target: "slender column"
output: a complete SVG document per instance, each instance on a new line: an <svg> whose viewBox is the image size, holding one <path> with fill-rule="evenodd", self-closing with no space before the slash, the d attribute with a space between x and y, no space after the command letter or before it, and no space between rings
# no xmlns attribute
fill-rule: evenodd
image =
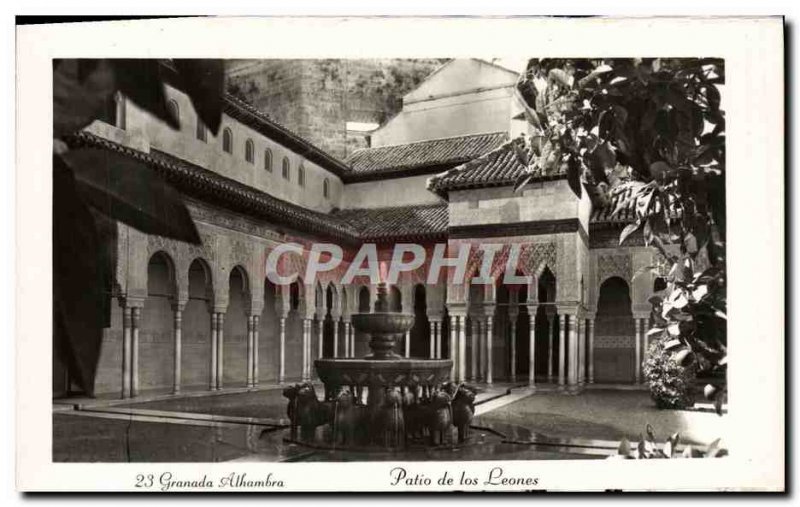
<svg viewBox="0 0 800 507"><path fill-rule="evenodd" d="M565 331L566 323L566 316L563 314L559 314L559 357L558 380L558 384L563 387L565 383L565 347L566 335Z"/></svg>
<svg viewBox="0 0 800 507"><path fill-rule="evenodd" d="M569 349L569 368L568 385L574 388L578 382L578 354L579 350L578 343L578 334L577 315L567 315L569 322L569 337L568 341Z"/></svg>
<svg viewBox="0 0 800 507"><path fill-rule="evenodd" d="M139 391L139 371L138 366L139 344L139 332L140 324L141 308L137 307L132 307L132 314L131 365L131 396L134 397L138 395Z"/></svg>
<svg viewBox="0 0 800 507"><path fill-rule="evenodd" d="M176 394L180 392L181 380L182 331L182 306L177 304L174 308L174 324L173 328L174 348L173 385L173 393Z"/></svg>
<svg viewBox="0 0 800 507"><path fill-rule="evenodd" d="M517 314L509 314L510 328L510 365L509 370L510 378L512 382L516 381L516 366L517 361L516 354L516 336Z"/></svg>
<svg viewBox="0 0 800 507"><path fill-rule="evenodd" d="M350 357L356 357L355 352L355 329L350 322L349 326L349 330L350 350Z"/></svg>
<svg viewBox="0 0 800 507"><path fill-rule="evenodd" d="M409 330L405 332L404 341L404 356L407 358L411 357L410 356L410 349L411 331Z"/></svg>
<svg viewBox="0 0 800 507"><path fill-rule="evenodd" d="M350 336L350 321L344 321L344 331L345 347L345 351L344 356L347 358L353 357L351 349Z"/></svg>
<svg viewBox="0 0 800 507"><path fill-rule="evenodd" d="M466 356L466 315L460 315L459 320L458 354L459 361L458 376L459 382L464 382L466 379L466 371L467 367Z"/></svg>
<svg viewBox="0 0 800 507"><path fill-rule="evenodd" d="M318 324L318 351L317 358L323 358L324 334L324 317L319 319Z"/></svg>
<svg viewBox="0 0 800 507"><path fill-rule="evenodd" d="M590 318L588 322L589 342L589 363L588 367L589 369L588 380L589 384L594 383L594 349L595 327L595 322L594 318Z"/></svg>
<svg viewBox="0 0 800 507"><path fill-rule="evenodd" d="M309 371L308 364L310 357L310 349L309 342L311 342L311 319L303 319L303 370L301 374L300 374L303 380L308 380L309 376L308 371ZM320 329L322 326L322 322L320 322Z"/></svg>
<svg viewBox="0 0 800 507"><path fill-rule="evenodd" d="M553 378L553 327L554 315L547 314L548 328L548 363L547 374L548 382L552 382Z"/></svg>
<svg viewBox="0 0 800 507"><path fill-rule="evenodd" d="M257 387L259 383L259 343L260 321L260 315L253 315L254 322L253 339L253 361L252 365L253 375L253 387Z"/></svg>
<svg viewBox="0 0 800 507"><path fill-rule="evenodd" d="M333 356L334 358L338 357L338 340L339 322L336 320L334 320L333 325Z"/></svg>
<svg viewBox="0 0 800 507"><path fill-rule="evenodd" d="M279 323L279 372L278 379L280 384L283 384L285 381L285 347L286 325L286 316L281 316Z"/></svg>
<svg viewBox="0 0 800 507"><path fill-rule="evenodd" d="M436 342L436 358L441 360L442 356L442 339L443 327L444 321L440 322L437 322L436 334L435 338Z"/></svg>
<svg viewBox="0 0 800 507"><path fill-rule="evenodd" d="M478 371L479 345L479 339L480 327L478 318L472 318L471 348L470 380L474 382L478 377Z"/></svg>
<svg viewBox="0 0 800 507"><path fill-rule="evenodd" d="M577 321L576 330L578 334L578 383L582 385L585 383L586 370L585 366L586 360L586 336L585 321L582 316L576 316Z"/></svg>
<svg viewBox="0 0 800 507"><path fill-rule="evenodd" d="M125 306L123 309L123 349L122 372L122 391L121 396L123 399L131 397L131 362L132 346L131 342L132 326L132 307Z"/></svg>
<svg viewBox="0 0 800 507"><path fill-rule="evenodd" d="M486 319L486 374L485 381L488 385L493 383L493 367L492 363L493 341L493 315L489 314Z"/></svg>
<svg viewBox="0 0 800 507"><path fill-rule="evenodd" d="M529 327L529 386L535 386L535 364L536 342L536 317L538 306L532 305L528 305Z"/></svg>
<svg viewBox="0 0 800 507"><path fill-rule="evenodd" d="M224 322L225 314L221 312L218 315L218 325L217 348L217 389L222 389L224 382Z"/></svg>
<svg viewBox="0 0 800 507"><path fill-rule="evenodd" d="M454 380L457 379L457 370L458 366L456 344L456 338L458 330L457 328L458 324L458 318L454 315L450 315L450 325L449 348L449 358L453 360L452 373L452 377Z"/></svg>
<svg viewBox="0 0 800 507"><path fill-rule="evenodd" d="M218 314L215 312L211 314L211 341L210 345L211 351L210 364L209 387L210 390L217 390L217 384L216 378L217 372L217 349L218 327Z"/></svg>
<svg viewBox="0 0 800 507"><path fill-rule="evenodd" d="M429 352L429 358L433 359L436 358L436 350L435 341L437 321L430 321Z"/></svg>
<svg viewBox="0 0 800 507"><path fill-rule="evenodd" d="M637 384L641 383L641 336L642 332L641 319L635 318L635 381Z"/></svg>
<svg viewBox="0 0 800 507"><path fill-rule="evenodd" d="M247 364L246 387L252 387L253 381L253 372L252 368L253 362L253 340L254 320L254 316L248 315L247 318Z"/></svg>

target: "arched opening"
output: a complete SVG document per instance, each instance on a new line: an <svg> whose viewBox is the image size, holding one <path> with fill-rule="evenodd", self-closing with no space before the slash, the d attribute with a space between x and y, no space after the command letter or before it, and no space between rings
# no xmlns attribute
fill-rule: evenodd
<svg viewBox="0 0 800 507"><path fill-rule="evenodd" d="M147 271L147 297L143 306L140 328L138 366L140 390L169 388L173 384L174 362L174 311L172 306L175 300L176 292L174 265L169 256L163 252L157 252L149 259Z"/></svg>
<svg viewBox="0 0 800 507"><path fill-rule="evenodd" d="M327 200L330 196L330 184L328 178L323 179L323 197Z"/></svg>
<svg viewBox="0 0 800 507"><path fill-rule="evenodd" d="M169 113L175 121L177 125L180 131L181 126L180 109L178 103L174 99L168 100L168 109Z"/></svg>
<svg viewBox="0 0 800 507"><path fill-rule="evenodd" d="M290 163L288 158L284 156L282 163L282 177L287 180L290 180Z"/></svg>
<svg viewBox="0 0 800 507"><path fill-rule="evenodd" d="M303 352L302 345L303 333L303 318L304 306L302 300L304 296L301 286L302 281L297 280L289 286L290 310L286 320L285 355L285 370L287 378L298 378L302 376Z"/></svg>
<svg viewBox="0 0 800 507"><path fill-rule="evenodd" d="M430 351L430 342L431 338L430 325L427 315L427 301L425 285L419 284L414 287L414 299L413 297L415 321L411 331L410 355L413 357L420 357L424 358L429 357Z"/></svg>
<svg viewBox="0 0 800 507"><path fill-rule="evenodd" d="M246 385L247 371L247 314L249 303L249 282L246 271L240 266L236 266L231 271L229 277L229 284L228 305L224 322L223 349L223 380L225 385Z"/></svg>
<svg viewBox="0 0 800 507"><path fill-rule="evenodd" d="M264 169L269 172L272 172L272 151L268 148L266 148L264 154Z"/></svg>
<svg viewBox="0 0 800 507"><path fill-rule="evenodd" d="M182 386L192 386L207 385L210 373L211 335L211 316L210 307L212 299L212 285L211 270L204 260L197 258L190 265L188 275L188 294L189 298L183 312L182 326L181 381Z"/></svg>
<svg viewBox="0 0 800 507"><path fill-rule="evenodd" d="M301 187L305 187L305 167L301 164L298 169L298 185Z"/></svg>
<svg viewBox="0 0 800 507"><path fill-rule="evenodd" d="M254 143L252 139L247 139L245 146L245 160L249 163L254 164Z"/></svg>
<svg viewBox="0 0 800 507"><path fill-rule="evenodd" d="M264 304L259 323L259 341L258 352L259 381L276 382L279 375L280 354L280 316L278 312L279 296L276 287L269 279L265 279L264 286Z"/></svg>
<svg viewBox="0 0 800 507"><path fill-rule="evenodd" d="M231 129L226 127L223 131L223 140L222 138L223 146L223 151L227 153L232 154L233 137Z"/></svg>
<svg viewBox="0 0 800 507"><path fill-rule="evenodd" d="M515 349L514 360L516 361L515 368L515 373L518 378L522 377L527 378L530 368L530 321L529 314L526 303L528 296L528 289L527 285L517 286L516 293L517 310L516 315L516 320L514 328L515 332L513 338L515 341Z"/></svg>
<svg viewBox="0 0 800 507"><path fill-rule="evenodd" d="M594 356L595 365L594 370L596 382L633 382L635 378L635 327L631 310L631 301L629 285L622 278L612 277L604 281L600 287L595 325Z"/></svg>
<svg viewBox="0 0 800 507"><path fill-rule="evenodd" d="M329 285L324 292L325 304L325 314L323 320L323 349L322 353L323 357L335 357L334 342L334 327L335 323L332 316L332 311L334 307L335 299L335 293L332 285Z"/></svg>
<svg viewBox="0 0 800 507"><path fill-rule="evenodd" d="M361 313L370 313L370 293L368 287L363 286L359 289L358 298L358 311Z"/></svg>
<svg viewBox="0 0 800 507"><path fill-rule="evenodd" d="M558 376L558 355L559 325L557 311L555 304L556 294L556 279L549 267L545 267L537 281L538 300L539 304L536 317L536 344L535 359L536 377L545 380L552 380Z"/></svg>
<svg viewBox="0 0 800 507"><path fill-rule="evenodd" d="M357 304L358 304L358 313L370 313L371 309L370 297L370 289L366 286L361 286L358 290ZM354 348L356 357L360 357L367 354L368 345L367 347L368 336L358 331L354 331Z"/></svg>
<svg viewBox="0 0 800 507"><path fill-rule="evenodd" d="M397 286L392 285L389 289L388 299L389 305L389 311L394 312L402 312L402 296L401 292Z"/></svg>

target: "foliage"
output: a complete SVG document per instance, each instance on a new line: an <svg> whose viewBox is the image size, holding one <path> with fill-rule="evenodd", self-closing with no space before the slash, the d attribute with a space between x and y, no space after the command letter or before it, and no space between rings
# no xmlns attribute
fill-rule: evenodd
<svg viewBox="0 0 800 507"><path fill-rule="evenodd" d="M109 318L111 277L111 258L104 240L114 221L120 221L145 232L194 243L200 243L199 235L180 195L144 163L109 151L82 147L70 148L70 137L104 114L118 92L174 129L180 127L167 106L163 82L172 79L189 97L200 118L215 134L220 127L224 84L222 60L173 60L169 63L150 59L75 59L53 61L54 132L53 161L53 200L54 350L59 352L73 379L87 395L92 395L103 327L107 327Z"/></svg>
<svg viewBox="0 0 800 507"><path fill-rule="evenodd" d="M646 436L639 435L639 442L634 448L626 438L621 441L616 454L609 457L609 459L661 459L684 458L713 458L726 456L728 451L719 447L720 439L716 439L704 449L699 449L687 444L681 452L677 451L681 435L675 433L669 437L659 450L652 426L648 424L646 428Z"/></svg>
<svg viewBox="0 0 800 507"><path fill-rule="evenodd" d="M651 395L658 408L683 409L693 404L693 397L691 391L693 381L695 377L695 365L684 366L675 360L672 353L665 348L662 340L657 339L650 345L647 359L644 366L644 374L649 386Z"/></svg>
<svg viewBox="0 0 800 507"><path fill-rule="evenodd" d="M687 59L532 59L517 87L533 134L515 144L518 160L529 168L516 184L519 189L535 177L563 171L574 193L580 197L585 190L598 207L616 203L613 213L633 209L636 219L621 231L620 245L632 234L641 229L646 244L654 247L669 266L665 273L658 265L646 268L667 280L666 296L652 298L655 328L650 332L665 341L665 347L681 365L694 364L699 372L722 374L727 366L725 232L725 115L720 106L719 86L724 84L724 61L715 58ZM712 385L705 391L711 394L719 411L724 389Z"/></svg>

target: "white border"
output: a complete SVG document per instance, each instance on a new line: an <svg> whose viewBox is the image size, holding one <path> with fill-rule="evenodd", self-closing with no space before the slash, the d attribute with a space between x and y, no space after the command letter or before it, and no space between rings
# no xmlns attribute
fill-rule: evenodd
<svg viewBox="0 0 800 507"><path fill-rule="evenodd" d="M51 204L50 157L52 113L51 58L58 57L334 57L345 58L442 56L523 58L535 56L724 56L727 73L728 152L730 368L730 457L716 461L584 462L503 462L508 474L536 474L540 488L551 490L640 490L779 489L783 481L783 374L784 305L783 160L783 48L781 19L644 19L543 19L539 18L477 19L206 18L18 27L17 32L17 343L17 487L22 490L133 490L133 475L167 469L186 477L240 470L259 477L265 470L277 471L292 490L387 491L389 463L111 465L107 464L51 464L51 322ZM471 470L481 477L495 464L472 462L450 464L426 462L414 465L414 470L433 476L441 470Z"/></svg>

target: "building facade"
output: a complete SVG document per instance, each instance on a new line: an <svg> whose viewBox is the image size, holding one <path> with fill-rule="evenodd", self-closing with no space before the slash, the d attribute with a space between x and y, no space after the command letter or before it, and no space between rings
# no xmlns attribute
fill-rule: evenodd
<svg viewBox="0 0 800 507"><path fill-rule="evenodd" d="M481 59L464 59L444 63L404 97L401 110L371 135L370 145L340 159L248 103L226 95L222 127L215 137L200 123L186 94L167 85L169 104L178 114L182 128L174 131L120 96L115 122L96 121L71 140L71 144L119 152L142 160L183 194L204 243L193 245L141 233L121 223L116 225L112 322L105 332L94 392L133 397L143 392L199 389L252 388L314 377L313 359L324 356L351 357L367 353L367 337L354 332L349 316L373 308L376 287L369 279L340 284L340 271L324 273L312 284L300 279L288 286L277 286L268 279L266 258L273 249L288 242L300 243L307 252L284 257L297 273L305 273L308 249L315 243L337 243L351 253L365 243L375 243L381 260L388 260L395 245L415 242L431 252L438 243L455 253L462 245L497 244L505 256L515 244L519 258L517 273L527 281L506 284L501 266L480 274L481 250L470 249L467 278L488 275L488 284L429 282L423 267L404 274L391 288L393 308L418 317L400 346L405 356L454 358L453 378L477 382L515 381L534 385L550 383L576 393L587 383L639 383L655 275L647 266L659 266L660 258L633 237L619 247L619 232L631 220L628 211L612 217L610 207L595 207L586 192L577 199L560 171L542 176L518 193L512 188L524 168L517 160L512 143L527 130L515 92L517 73ZM54 396L66 393L70 382L65 367L54 357Z"/></svg>

